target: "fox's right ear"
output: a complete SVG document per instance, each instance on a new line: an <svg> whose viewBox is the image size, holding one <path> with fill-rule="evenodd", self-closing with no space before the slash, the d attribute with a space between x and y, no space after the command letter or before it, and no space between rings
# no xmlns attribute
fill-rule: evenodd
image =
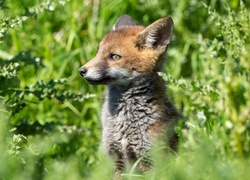
<svg viewBox="0 0 250 180"><path fill-rule="evenodd" d="M165 49L168 45L170 43L173 30L173 20L169 17L165 17L167 18L162 18L156 21L147 27L138 35L137 42L137 46L140 47L144 47L144 46L155 49L160 49L165 50Z"/></svg>
<svg viewBox="0 0 250 180"><path fill-rule="evenodd" d="M120 28L128 26L135 26L136 24L134 20L128 15L124 15L120 17L113 26L112 29L114 31Z"/></svg>

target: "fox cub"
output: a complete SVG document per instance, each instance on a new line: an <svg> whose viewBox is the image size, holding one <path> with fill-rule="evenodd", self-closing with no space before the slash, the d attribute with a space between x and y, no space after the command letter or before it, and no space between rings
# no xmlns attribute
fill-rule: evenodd
<svg viewBox="0 0 250 180"><path fill-rule="evenodd" d="M138 168L143 172L147 171L150 167L151 163L149 152L154 142L161 136L166 136L166 145L171 147L172 149L176 149L178 138L173 129L173 124L176 124L177 120L180 116L174 106L168 99L166 95L165 82L157 73L163 71L163 65L165 58L165 52L170 42L173 29L173 22L170 17L162 18L158 20L146 27L136 25L133 19L127 15L122 15L114 25L110 33L105 36L99 45L98 51L95 57L79 69L79 74L91 84L107 84L107 89L105 99L102 109L101 121L102 123L102 144L110 156L115 157L116 163L116 173L119 174L123 171L125 166L130 162L134 162L140 159Z"/></svg>

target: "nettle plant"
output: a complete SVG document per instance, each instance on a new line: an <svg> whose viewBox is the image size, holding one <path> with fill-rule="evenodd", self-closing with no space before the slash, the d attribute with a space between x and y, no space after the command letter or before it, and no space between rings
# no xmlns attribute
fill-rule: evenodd
<svg viewBox="0 0 250 180"><path fill-rule="evenodd" d="M250 103L250 70L250 54L249 50L250 46L250 37L249 33L250 27L250 19L249 12L241 0L240 6L240 10L237 14L228 7L228 16L224 20L216 13L210 11L211 16L216 23L216 25L219 29L218 37L212 41L206 43L203 47L207 47L207 57L209 52L214 60L214 63L211 62L211 58L206 58L207 64L211 69L211 75L217 88L220 93L218 101L214 102L214 107L216 114L223 114L218 124L221 124L221 133L225 132L229 136L220 142L225 146L227 151L232 151L239 155L244 155L248 156L250 151L250 109L249 111ZM215 72L217 72L217 81Z"/></svg>
<svg viewBox="0 0 250 180"><path fill-rule="evenodd" d="M187 126L200 134L196 138L198 144L201 133L208 134L208 137L214 141L216 148L223 154L227 154L243 156L249 156L250 148L250 75L250 50L250 36L249 32L250 28L250 22L249 11L241 1L239 12L235 12L228 7L227 12L228 16L226 17L220 15L209 7L207 7L213 26L217 34L213 39L204 38L200 33L197 37L198 41L192 43L197 49L192 55L193 68L197 74L194 79L190 80L182 78L177 80L169 75L163 74L161 75L169 82L169 86L175 91L180 91L183 97L176 97L176 101L181 101L184 105L184 116L188 116ZM193 131L189 131L189 137L192 136ZM190 148L190 143L188 147Z"/></svg>
<svg viewBox="0 0 250 180"><path fill-rule="evenodd" d="M46 99L56 99L59 101L65 101L66 99L70 99L74 101L81 101L94 95L88 94L84 95L72 93L64 89L60 89L59 85L63 85L67 83L67 79L53 79L47 80L47 83L42 80L37 81L35 84L30 84L21 89L20 84L20 79L17 73L28 67L32 66L36 73L40 69L45 67L43 63L43 57L39 56L33 56L31 51L24 51L19 53L13 57L9 56L6 52L1 51L0 62L0 85L0 94L1 100L5 100L7 109L12 116L21 111L26 105L29 101L29 97L36 97L40 101ZM25 14L20 15L14 18L9 17L5 17L1 18L0 24L1 30L0 35L1 41L0 43L4 43L6 33L11 30L18 26L21 26L23 22L32 17L46 10L54 11L56 7L60 5L64 5L68 0L60 0L53 2L48 0L31 8L26 10ZM4 0L0 8L7 8L4 4ZM3 57L12 57L10 58L3 59Z"/></svg>
<svg viewBox="0 0 250 180"><path fill-rule="evenodd" d="M58 6L62 6L66 4L69 0L56 0L54 1L50 0L46 0L42 2L35 5L35 6L28 8L26 8L24 13L19 15L15 17L6 17L8 16L1 17L0 22L0 38L4 38L5 35L9 30L22 25L25 21L32 17L38 17L36 16L40 13L42 13L45 11L55 11L55 10ZM0 9L8 9L8 7L9 6L5 5L5 0L1 0L0 3Z"/></svg>
<svg viewBox="0 0 250 180"><path fill-rule="evenodd" d="M33 83L28 83L29 80L20 77L20 74L30 72L35 76L45 67L43 57L34 55L36 52L26 51L20 52L13 57L6 51L0 50L0 110L4 117L0 117L6 120L6 116L9 121L5 125L11 129L8 130L7 137L12 140L8 140L9 148L8 154L20 156L20 151L24 146L29 149L32 155L39 155L39 158L52 154L55 156L62 154L65 150L64 144L73 143L78 140L75 136L82 132L83 128L72 125L67 126L66 123L51 122L51 118L53 115L46 119L46 115L36 118L40 116L30 116L35 114L39 114L39 110L38 105L44 103L44 110L48 109L47 113L54 113L61 110L56 110L56 104L62 104L66 101L75 102L81 102L94 96L93 94L82 94L73 92L69 87L70 86L65 78L59 79L41 79L33 78ZM3 44L8 40L8 35L9 31L14 31L26 21L37 16L41 13L47 11L54 11L56 7L63 5L69 0L48 1L48 0L36 5L32 8L26 9L24 14L21 14L15 17L4 16L0 21L0 43ZM29 135L43 135L53 131L55 133L66 132L68 137L64 136L60 139L56 138L52 144L51 140L46 141L52 145L46 150L44 155L37 153L42 149L37 146L36 140L27 141ZM0 8L3 9L8 8L2 0L0 6ZM34 146L37 152L32 150L31 146ZM55 110L52 112L51 107L53 104ZM81 142L77 142L78 146L81 146ZM23 165L26 160L22 159ZM47 104L50 104L47 108Z"/></svg>
<svg viewBox="0 0 250 180"><path fill-rule="evenodd" d="M29 100L30 97L34 97L39 101L46 99L55 99L62 102L68 99L75 101L82 101L87 98L95 96L90 94L83 95L81 94L76 94L61 88L59 86L67 83L67 79L50 79L47 83L42 80L38 81L34 84L30 84L26 86L22 89L20 86L20 80L18 77L18 73L21 69L32 65L37 70L40 68L44 67L42 57L33 57L30 52L21 52L13 58L9 60L1 60L1 67L0 74L1 86L0 93L2 96L2 98L6 100L6 106L8 111L10 111L12 116L21 111L25 107L27 103L30 103Z"/></svg>

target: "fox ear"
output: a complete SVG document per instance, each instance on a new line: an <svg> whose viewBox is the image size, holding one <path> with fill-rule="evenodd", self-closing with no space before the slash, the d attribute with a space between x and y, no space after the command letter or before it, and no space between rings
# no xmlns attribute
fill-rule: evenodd
<svg viewBox="0 0 250 180"><path fill-rule="evenodd" d="M170 43L173 30L173 21L171 17L165 17L167 18L162 18L156 21L147 27L138 35L137 44L140 47L147 46L145 47L156 48L161 48L165 49L169 43Z"/></svg>
<svg viewBox="0 0 250 180"><path fill-rule="evenodd" d="M120 17L113 26L112 29L114 31L120 28L128 26L135 26L136 24L134 20L128 15L124 15Z"/></svg>

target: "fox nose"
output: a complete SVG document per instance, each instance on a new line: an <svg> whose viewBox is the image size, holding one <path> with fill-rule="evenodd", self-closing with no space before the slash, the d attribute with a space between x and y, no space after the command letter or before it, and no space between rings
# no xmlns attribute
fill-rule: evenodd
<svg viewBox="0 0 250 180"><path fill-rule="evenodd" d="M87 71L87 68L83 67L82 67L78 69L79 72L82 77L84 77Z"/></svg>

